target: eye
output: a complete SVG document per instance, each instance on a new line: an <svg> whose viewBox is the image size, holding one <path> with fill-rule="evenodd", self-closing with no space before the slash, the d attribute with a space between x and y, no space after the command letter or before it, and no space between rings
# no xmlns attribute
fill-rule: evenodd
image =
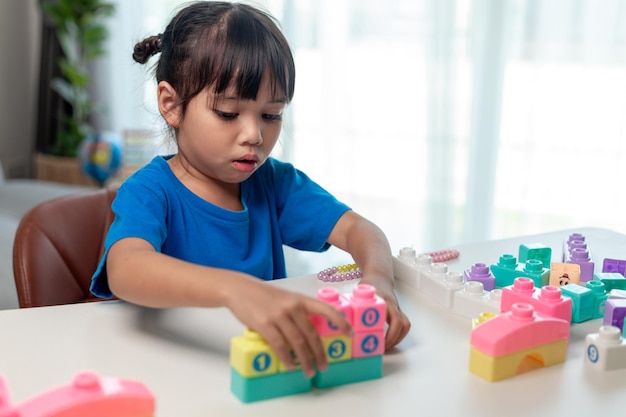
<svg viewBox="0 0 626 417"><path fill-rule="evenodd" d="M220 118L226 121L234 120L238 115L238 113L226 112L215 110L215 114Z"/></svg>
<svg viewBox="0 0 626 417"><path fill-rule="evenodd" d="M264 113L262 116L264 120L266 120L272 122L282 121L282 114L272 114Z"/></svg>

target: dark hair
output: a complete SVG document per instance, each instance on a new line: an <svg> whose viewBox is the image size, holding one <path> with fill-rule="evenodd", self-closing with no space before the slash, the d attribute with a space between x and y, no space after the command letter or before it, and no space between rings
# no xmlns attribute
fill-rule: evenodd
<svg viewBox="0 0 626 417"><path fill-rule="evenodd" d="M156 80L169 82L176 90L184 116L189 101L207 87L211 86L216 94L223 94L228 87L232 85L241 99L256 99L263 75L267 72L270 76L272 95L292 101L295 85L295 65L289 45L274 18L267 13L246 4L224 2L202 1L192 4L179 11L171 21L163 34L149 37L135 45L133 59L142 64L147 62L152 55L161 52L156 68Z"/></svg>

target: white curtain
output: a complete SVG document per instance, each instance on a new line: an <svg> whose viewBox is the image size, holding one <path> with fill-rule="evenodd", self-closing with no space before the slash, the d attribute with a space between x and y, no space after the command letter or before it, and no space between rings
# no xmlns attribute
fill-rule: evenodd
<svg viewBox="0 0 626 417"><path fill-rule="evenodd" d="M608 227L626 234L626 219L622 208L626 200L622 170L626 157L626 0L269 0L258 2L278 18L294 49L297 68L296 93L276 156L290 161L386 231L394 251L411 244L420 252L442 249L459 243L586 226ZM161 127L154 105L154 88L148 68L133 63L130 57L134 42L162 30L180 0L117 1L118 11L112 23L110 55L98 65L98 90L110 105L100 122L112 130ZM350 261L340 252L323 255L298 255L293 262L293 273L312 272L324 266Z"/></svg>

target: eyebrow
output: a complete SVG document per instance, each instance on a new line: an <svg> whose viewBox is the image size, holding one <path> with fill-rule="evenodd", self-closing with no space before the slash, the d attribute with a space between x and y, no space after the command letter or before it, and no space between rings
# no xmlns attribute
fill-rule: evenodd
<svg viewBox="0 0 626 417"><path fill-rule="evenodd" d="M270 101L269 104L285 104L287 103L287 99L284 97L280 97L282 98L276 98ZM224 100L231 100L236 101L241 99L240 97L236 96L226 96L221 98Z"/></svg>

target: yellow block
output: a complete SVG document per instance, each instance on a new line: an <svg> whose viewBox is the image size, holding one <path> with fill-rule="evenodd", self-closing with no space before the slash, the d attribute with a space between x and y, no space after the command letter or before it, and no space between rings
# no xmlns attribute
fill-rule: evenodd
<svg viewBox="0 0 626 417"><path fill-rule="evenodd" d="M325 351L328 362L331 363L348 360L352 358L352 339L342 335L335 335L331 336L326 336L321 338Z"/></svg>
<svg viewBox="0 0 626 417"><path fill-rule="evenodd" d="M244 331L244 335L231 339L230 358L230 365L241 375L248 378L274 374L278 372L278 363L277 356L261 336L257 333L247 329Z"/></svg>
<svg viewBox="0 0 626 417"><path fill-rule="evenodd" d="M470 356L469 371L489 381L493 382L511 377L539 368L564 362L566 357L567 347L567 339L562 339L555 342L550 343L519 351L511 354L495 358L487 355L472 347L470 351Z"/></svg>

